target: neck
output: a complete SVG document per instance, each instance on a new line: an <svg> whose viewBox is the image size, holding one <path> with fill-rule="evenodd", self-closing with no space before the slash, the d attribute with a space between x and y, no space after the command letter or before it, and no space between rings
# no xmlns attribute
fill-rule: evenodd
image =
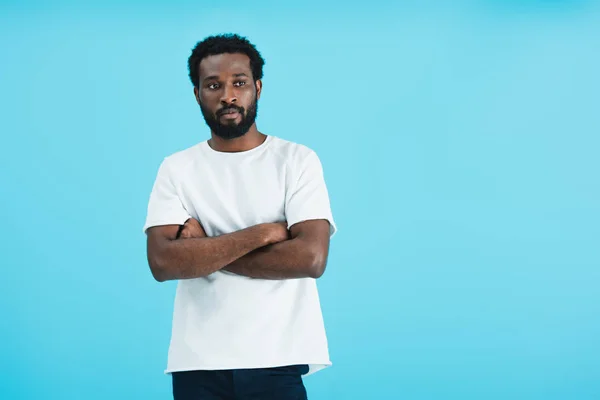
<svg viewBox="0 0 600 400"><path fill-rule="evenodd" d="M208 140L208 144L213 150L221 152L242 152L250 150L262 144L265 140L266 136L257 130L256 124L253 124L249 131L243 136L233 139L226 140L218 136L211 132L211 139Z"/></svg>

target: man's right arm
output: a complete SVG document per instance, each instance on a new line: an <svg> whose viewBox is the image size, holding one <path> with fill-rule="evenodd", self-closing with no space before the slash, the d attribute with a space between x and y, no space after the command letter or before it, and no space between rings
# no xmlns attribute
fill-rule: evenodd
<svg viewBox="0 0 600 400"><path fill-rule="evenodd" d="M179 279L189 279L207 276L221 269L241 257L261 247L280 242L288 238L288 232L285 224L277 223L258 224L236 232L215 237L205 237L182 240L176 240L180 225L167 225L151 227L147 231L147 255L150 268L155 279L160 282Z"/></svg>

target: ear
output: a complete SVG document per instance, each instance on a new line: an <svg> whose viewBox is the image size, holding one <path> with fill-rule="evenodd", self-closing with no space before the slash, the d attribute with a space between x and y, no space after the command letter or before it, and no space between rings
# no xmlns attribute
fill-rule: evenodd
<svg viewBox="0 0 600 400"><path fill-rule="evenodd" d="M194 95L198 104L199 106L200 104L199 91L197 87L194 87Z"/></svg>
<svg viewBox="0 0 600 400"><path fill-rule="evenodd" d="M261 98L260 97L262 90L262 82L259 78L259 80L256 80L255 84L257 92L257 96L256 94L257 100Z"/></svg>

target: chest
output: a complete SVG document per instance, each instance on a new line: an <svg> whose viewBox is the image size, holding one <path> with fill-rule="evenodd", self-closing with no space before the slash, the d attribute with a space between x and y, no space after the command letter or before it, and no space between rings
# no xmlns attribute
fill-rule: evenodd
<svg viewBox="0 0 600 400"><path fill-rule="evenodd" d="M268 162L255 163L246 163L222 165L195 165L190 167L182 177L177 188L183 205L191 216L199 220L209 236L214 236L235 231L261 223L274 222L285 220L285 206L288 194L288 173L286 169Z"/></svg>

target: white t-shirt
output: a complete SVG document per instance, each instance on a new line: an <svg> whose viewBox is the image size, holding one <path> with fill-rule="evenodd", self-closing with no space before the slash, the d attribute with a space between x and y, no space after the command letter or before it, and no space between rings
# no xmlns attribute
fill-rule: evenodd
<svg viewBox="0 0 600 400"><path fill-rule="evenodd" d="M308 363L310 374L330 365L327 341L315 279L266 280L249 278L226 271L218 271L206 277L178 281L175 300L171 339L166 373L187 370L204 370L272 367ZM261 223L287 221L289 227L299 222L314 219L327 219L330 223L330 236L336 231L320 160L315 152L308 147L268 135L261 145L248 151L235 153L216 152L205 141L165 158L160 167L150 198L144 231L153 226L184 223L190 216L199 220L209 237L227 234Z"/></svg>

